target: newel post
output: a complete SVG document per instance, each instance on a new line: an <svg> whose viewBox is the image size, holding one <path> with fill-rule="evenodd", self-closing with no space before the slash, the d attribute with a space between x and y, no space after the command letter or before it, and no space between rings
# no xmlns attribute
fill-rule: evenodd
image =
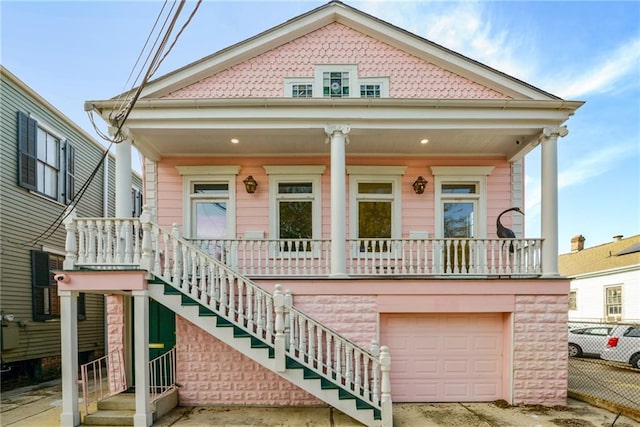
<svg viewBox="0 0 640 427"><path fill-rule="evenodd" d="M77 212L74 208L64 220L64 224L66 232L65 251L65 259L63 263L63 270L73 270L77 261L78 251L76 235L77 228L76 225L75 220L77 216Z"/></svg>
<svg viewBox="0 0 640 427"><path fill-rule="evenodd" d="M143 233L142 241L141 262L140 267L148 272L153 271L153 257L151 233L151 210L145 205L139 218Z"/></svg>
<svg viewBox="0 0 640 427"><path fill-rule="evenodd" d="M283 372L286 370L285 351L286 346L284 313L285 309L285 300L281 284L276 284L273 296L273 300L275 313L275 336L274 349L275 353L274 362L274 368L276 372Z"/></svg>
<svg viewBox="0 0 640 427"><path fill-rule="evenodd" d="M391 360L388 346L382 346L380 349L380 362L382 379L381 380L381 404L382 426L386 427L390 427L393 425L392 406L391 394L390 373Z"/></svg>

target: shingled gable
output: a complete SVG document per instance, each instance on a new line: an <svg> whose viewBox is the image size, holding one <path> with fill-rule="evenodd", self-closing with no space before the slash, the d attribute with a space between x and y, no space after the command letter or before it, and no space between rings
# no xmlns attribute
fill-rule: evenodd
<svg viewBox="0 0 640 427"><path fill-rule="evenodd" d="M189 87L205 80L213 80L217 74L225 72L233 68L237 71L245 61L254 60L262 55L282 50L284 46L306 36L306 41L322 36L322 32L350 32L352 40L357 37L352 34L359 33L359 38L367 38L372 42L398 50L397 54L419 60L423 69L430 67L437 74L445 75L450 79L457 80L456 85L473 89L472 93L482 94L481 99L510 99L555 100L559 98L482 64L340 2L332 1L253 37L210 55L148 83L141 95L141 99L159 98L206 97L226 97L224 92L209 93L209 89L201 89L205 82L196 87ZM462 96L435 96L429 92L423 92L422 98L462 98ZM270 97L282 97L280 80L280 91L276 96L271 89ZM249 96L265 97L264 93L253 92ZM398 98L410 98L400 92ZM324 63L334 63L329 60Z"/></svg>

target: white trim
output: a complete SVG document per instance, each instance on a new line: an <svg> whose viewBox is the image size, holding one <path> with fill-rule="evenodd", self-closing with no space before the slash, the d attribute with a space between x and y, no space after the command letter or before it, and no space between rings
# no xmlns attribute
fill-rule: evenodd
<svg viewBox="0 0 640 427"><path fill-rule="evenodd" d="M238 175L241 168L241 166L230 165L228 166L208 166L175 166L180 175Z"/></svg>
<svg viewBox="0 0 640 427"><path fill-rule="evenodd" d="M297 168L298 174L287 173L277 174L269 174L269 225L270 235L272 239L278 239L278 226L279 222L278 205L278 201L284 199L289 199L297 201L303 201L307 200L312 202L312 239L316 240L321 238L322 234L322 202L321 173L324 169L324 165L320 167L316 166L309 167L318 173L304 173L308 168L304 166L294 167L284 167L287 172L291 168ZM278 184L282 182L311 182L312 186L312 193L308 194L279 195L278 190ZM272 254L273 257L279 254ZM272 167L265 166L266 169Z"/></svg>
<svg viewBox="0 0 640 427"><path fill-rule="evenodd" d="M431 166L432 175L461 176L482 176L480 175L489 176L495 167L493 166Z"/></svg>
<svg viewBox="0 0 640 427"><path fill-rule="evenodd" d="M360 98L360 90L358 82L358 67L354 64L322 64L314 66L314 89L313 98L333 98L330 96L324 97L323 77L324 73L331 72L347 72L349 75L349 97L338 97L341 98Z"/></svg>
<svg viewBox="0 0 640 427"><path fill-rule="evenodd" d="M294 85L312 85L312 96L314 96L317 91L314 85L314 77L303 77L299 78L284 78L284 97L293 97L292 90Z"/></svg>
<svg viewBox="0 0 640 427"><path fill-rule="evenodd" d="M403 176L408 166L351 166L347 165L346 170L348 175L394 175Z"/></svg>
<svg viewBox="0 0 640 427"><path fill-rule="evenodd" d="M487 177L495 167L491 166L484 167L482 166L471 167L457 166L432 166L431 169L434 176L434 201L435 237L442 238L444 234L443 225L443 201L456 199L460 200L473 201L477 204L477 211L474 211L474 217L476 221L474 229L474 238L487 238ZM459 195L443 196L441 190L443 183L472 183L477 185L477 194L471 195Z"/></svg>
<svg viewBox="0 0 640 427"><path fill-rule="evenodd" d="M370 199L377 200L386 200L392 202L391 234L391 238L400 238L402 231L402 190L401 186L402 180L401 173L391 174L387 172L401 168L404 173L404 167L380 167L386 169L387 173L353 174L350 170L349 183L349 205L350 237L354 239L358 238L358 209L357 205L358 201ZM390 195L368 195L358 197L358 182L383 182L392 184L392 191ZM376 167L363 166L354 168L363 168L363 170L371 171L376 170Z"/></svg>
<svg viewBox="0 0 640 427"><path fill-rule="evenodd" d="M183 224L184 236L188 238L196 238L192 234L192 204L194 200L223 199L223 197L219 197L208 195L204 195L192 196L191 188L193 184L200 183L204 183L223 182L228 184L228 195L225 199L227 200L227 232L226 238L235 238L236 232L236 205L235 201L236 195L236 175L220 175L212 174L215 176L207 175L186 175L183 179Z"/></svg>
<svg viewBox="0 0 640 427"><path fill-rule="evenodd" d="M265 165L263 167L268 175L322 175L326 169L326 165L307 165L287 166L283 166L277 165L273 166Z"/></svg>
<svg viewBox="0 0 640 427"><path fill-rule="evenodd" d="M57 255L65 256L65 250L63 249L55 249L44 245L41 247L41 251Z"/></svg>
<svg viewBox="0 0 640 427"><path fill-rule="evenodd" d="M380 85L380 98L389 98L389 77L363 77L358 79L358 97L365 98L360 95L361 85Z"/></svg>

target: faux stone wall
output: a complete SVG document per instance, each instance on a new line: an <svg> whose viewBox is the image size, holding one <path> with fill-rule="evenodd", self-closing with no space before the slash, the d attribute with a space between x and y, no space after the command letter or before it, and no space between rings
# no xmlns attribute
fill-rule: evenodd
<svg viewBox="0 0 640 427"><path fill-rule="evenodd" d="M514 331L514 354L513 358L514 398L514 404L566 405L568 380L567 324L568 318L568 296L554 295L550 296L516 296Z"/></svg>
<svg viewBox="0 0 640 427"><path fill-rule="evenodd" d="M124 348L124 341L126 336L125 331L124 297L121 295L111 295L106 297L105 301L107 316L107 351L112 352Z"/></svg>

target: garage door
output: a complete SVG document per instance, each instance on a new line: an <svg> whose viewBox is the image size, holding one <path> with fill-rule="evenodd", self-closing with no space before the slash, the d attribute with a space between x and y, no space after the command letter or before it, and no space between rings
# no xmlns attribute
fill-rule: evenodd
<svg viewBox="0 0 640 427"><path fill-rule="evenodd" d="M392 361L391 372L392 398L394 402L438 402L491 401L502 398L503 330L503 319L501 313L477 314L446 314L381 314L381 344L389 347Z"/></svg>

